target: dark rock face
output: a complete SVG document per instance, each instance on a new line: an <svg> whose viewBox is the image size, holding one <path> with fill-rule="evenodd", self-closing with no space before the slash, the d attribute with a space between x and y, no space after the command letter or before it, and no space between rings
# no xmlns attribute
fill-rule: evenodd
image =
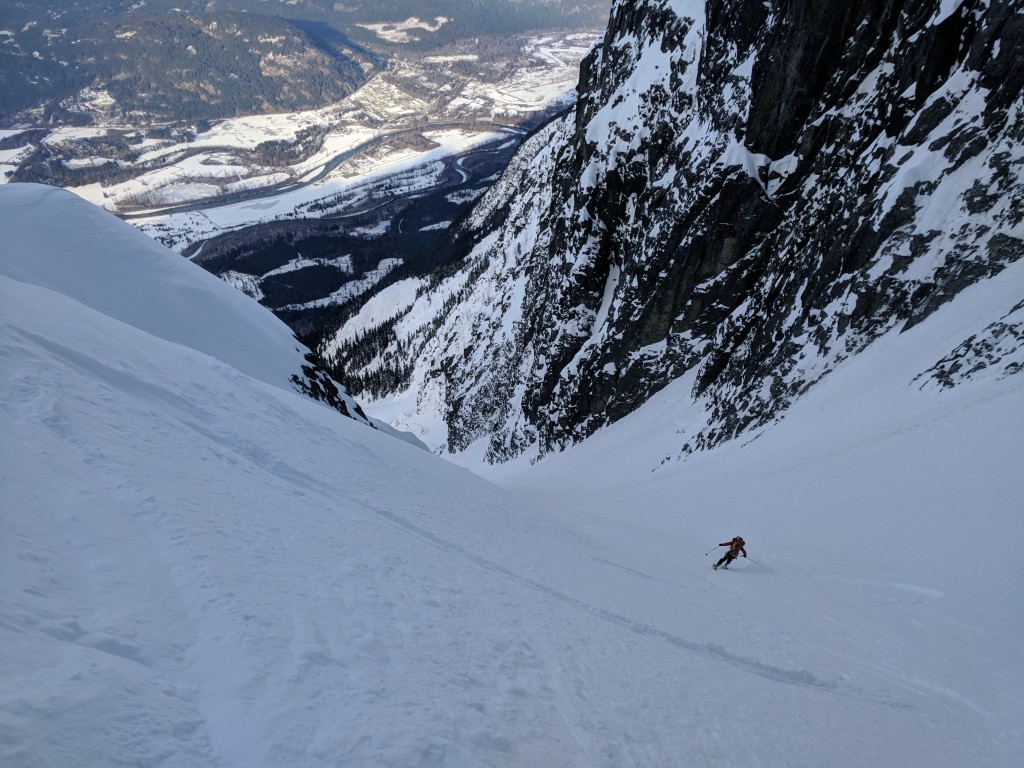
<svg viewBox="0 0 1024 768"><path fill-rule="evenodd" d="M420 296L394 325L395 344L370 365L390 372L412 363L385 391L414 388L423 419L443 417L448 433L434 443L456 452L483 438L489 460L556 450L631 412L671 380L687 375L708 419L680 436L683 451L705 448L778 419L790 403L839 363L887 331L919 323L958 292L1024 256L1021 226L1024 216L1021 17L1011 2L965 0L953 10L939 0L801 1L709 0L703 19L675 12L684 2L616 2L607 36L582 66L577 110L533 138L456 234L468 253L462 271L419 287Z"/></svg>
<svg viewBox="0 0 1024 768"><path fill-rule="evenodd" d="M377 428L366 415L361 406L354 400L332 379L323 362L316 353L310 352L304 355L306 364L301 366L302 375L294 374L289 378L297 391L336 410L343 415L372 427Z"/></svg>
<svg viewBox="0 0 1024 768"><path fill-rule="evenodd" d="M1024 369L1024 300L998 322L991 324L980 333L973 335L932 367L918 376L916 380L923 381L921 386L934 385L951 388L990 368L996 368L999 377L1003 377L1019 373Z"/></svg>

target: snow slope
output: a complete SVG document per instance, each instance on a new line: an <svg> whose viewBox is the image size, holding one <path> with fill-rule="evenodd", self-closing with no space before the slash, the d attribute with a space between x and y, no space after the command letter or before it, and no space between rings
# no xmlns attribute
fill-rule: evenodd
<svg viewBox="0 0 1024 768"><path fill-rule="evenodd" d="M186 345L266 383L291 389L291 376L301 374L309 350L301 346L289 328L248 297L119 220L64 190L31 183L0 186L0 230L4 231L0 269L9 278L59 292L110 317L165 340ZM341 395L350 411L356 411L356 402L345 394Z"/></svg>
<svg viewBox="0 0 1024 768"><path fill-rule="evenodd" d="M797 403L787 418L750 439L676 461L679 435L694 418L690 376L675 382L635 414L569 451L529 467L489 467L492 479L554 510L609 549L618 568L634 568L639 581L671 581L680 587L680 609L657 621L658 632L676 626L691 650L720 656L749 677L723 675L721 698L729 704L732 732L746 743L725 765L815 765L1018 766L1024 741L1022 705L1024 570L1018 551L1024 540L1024 483L1019 468L1024 449L1024 382L1000 365L983 370L971 381L948 390L921 376L967 328L983 327L1006 306L1020 306L1024 264L988 284L972 287L951 306L908 333L893 333L845 364ZM742 534L757 565L741 561L728 574L700 572L724 551L704 554L713 544ZM678 709L699 719L702 705L689 701ZM875 708L837 701L848 696L875 703ZM804 686L830 694L805 698ZM1015 350L1018 369L1024 347Z"/></svg>
<svg viewBox="0 0 1024 768"><path fill-rule="evenodd" d="M205 273L112 216L96 215L94 207L64 191L40 185L7 185L0 189L0 212L4 226L3 275L56 291L152 335L198 349L262 381L283 385L295 370L298 345L285 327L266 311L254 311L253 302L216 279L205 279ZM241 315L251 327L245 335L232 335Z"/></svg>
<svg viewBox="0 0 1024 768"><path fill-rule="evenodd" d="M74 271L86 233L30 262L5 249L0 257L0 521L0 762L7 768L26 766L605 766L1014 767L1023 746L1022 571L1024 402L1021 378L991 367L950 391L916 377L972 332L1001 316L1024 282L1022 264L967 290L910 332L887 336L843 365L746 446L735 441L678 462L677 430L694 416L685 378L595 438L536 464L489 468L502 487L342 416L262 377L277 363L254 327L215 302L126 307L125 261L90 252L94 269ZM225 361L188 335L202 321L249 335ZM197 290L186 274L142 257L127 267L133 281ZM705 551L741 533L753 559L714 573ZM56 224L73 218L76 204L62 198L38 202Z"/></svg>

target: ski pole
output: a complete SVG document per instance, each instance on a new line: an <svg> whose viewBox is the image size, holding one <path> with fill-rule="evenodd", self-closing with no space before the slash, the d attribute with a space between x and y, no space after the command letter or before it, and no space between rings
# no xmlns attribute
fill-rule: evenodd
<svg viewBox="0 0 1024 768"><path fill-rule="evenodd" d="M745 558L749 560L760 567L763 567L757 561L752 559L752 558L747 557Z"/></svg>
<svg viewBox="0 0 1024 768"><path fill-rule="evenodd" d="M707 553L704 555L707 556L723 545L718 545Z"/></svg>

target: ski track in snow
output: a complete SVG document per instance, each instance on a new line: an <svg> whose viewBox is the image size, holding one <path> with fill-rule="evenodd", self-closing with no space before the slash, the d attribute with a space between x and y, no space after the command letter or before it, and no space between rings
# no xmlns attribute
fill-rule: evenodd
<svg viewBox="0 0 1024 768"><path fill-rule="evenodd" d="M751 673L779 683L810 688L838 695L849 696L900 708L912 708L910 705L880 697L875 697L844 687L837 683L822 680L806 670L787 670L730 653L720 645L695 643L679 636L578 599L550 586L519 574L466 550L380 508L372 508L376 514L392 523L396 527L421 539L443 550L457 554L484 569L501 575L523 584L544 595L604 621L645 637L653 637L690 652L709 656ZM628 572L651 578L632 569L610 561L602 560Z"/></svg>

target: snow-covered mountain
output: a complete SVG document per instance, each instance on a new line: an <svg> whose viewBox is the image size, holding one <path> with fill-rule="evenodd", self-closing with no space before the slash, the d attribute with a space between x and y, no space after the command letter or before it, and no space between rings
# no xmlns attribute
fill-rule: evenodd
<svg viewBox="0 0 1024 768"><path fill-rule="evenodd" d="M360 422L371 424L358 404L330 378L314 355L295 339L289 328L255 302L131 227L69 192L41 185L18 184L0 186L0 227L4 231L0 267L7 278L63 294L118 321L126 323L166 341L188 346L271 386L298 389Z"/></svg>
<svg viewBox="0 0 1024 768"><path fill-rule="evenodd" d="M468 255L458 270L390 287L320 345L362 399L385 401L394 418L438 449L459 453L472 446L493 462L560 449L629 414L670 382L692 372L692 398L702 406L680 432L672 455L686 455L769 425L841 363L890 331L914 327L967 286L996 275L1024 255L1023 16L1017 3L994 0L906 0L899 2L716 0L623 0L614 4L606 37L582 66L577 109L527 141L501 180L455 233ZM1019 359L1003 356L1019 346L1024 318L1023 287L985 323L953 329L946 349L920 372L954 388L984 365L1019 373Z"/></svg>
<svg viewBox="0 0 1024 768"><path fill-rule="evenodd" d="M1003 345L1003 359L952 388L925 372L965 327L987 328L1024 285L1024 261L963 289L910 330L885 334L860 354L845 359L755 442L727 441L650 471L704 411L690 395L699 371L693 368L623 419L556 456L483 467L501 487L312 401L291 389L287 377L302 357L277 321L232 290L65 192L16 186L0 190L0 448L0 763L6 768L211 768L310 768L347 766L549 768L776 768L1012 768L1024 750L1022 560L1016 553L1024 539L1024 377L1005 374L1012 333L993 334ZM750 556L727 571L711 571L721 542L742 533Z"/></svg>

